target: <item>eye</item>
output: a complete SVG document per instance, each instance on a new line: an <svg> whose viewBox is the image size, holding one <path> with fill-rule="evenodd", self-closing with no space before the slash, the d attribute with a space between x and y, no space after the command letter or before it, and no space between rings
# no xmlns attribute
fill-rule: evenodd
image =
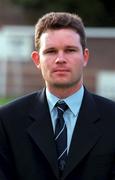
<svg viewBox="0 0 115 180"><path fill-rule="evenodd" d="M74 52L78 51L74 48L69 48L64 51L68 53L70 52Z"/></svg>
<svg viewBox="0 0 115 180"><path fill-rule="evenodd" d="M56 52L56 50L54 49L48 49L43 52L45 54L55 54Z"/></svg>

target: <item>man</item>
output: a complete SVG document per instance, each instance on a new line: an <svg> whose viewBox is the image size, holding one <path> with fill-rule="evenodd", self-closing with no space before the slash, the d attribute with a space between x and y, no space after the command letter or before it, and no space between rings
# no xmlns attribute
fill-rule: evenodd
<svg viewBox="0 0 115 180"><path fill-rule="evenodd" d="M32 52L32 59L39 70L40 68L46 87L42 90L31 94L18 99L1 108L0 113L0 180L84 180L115 180L115 103L107 99L90 93L86 89L83 85L83 69L88 64L89 52L86 45L86 39L83 22L78 15L68 13L52 12L54 13L49 13L40 18L35 27L35 43L36 51ZM66 110L59 105L65 104Z"/></svg>

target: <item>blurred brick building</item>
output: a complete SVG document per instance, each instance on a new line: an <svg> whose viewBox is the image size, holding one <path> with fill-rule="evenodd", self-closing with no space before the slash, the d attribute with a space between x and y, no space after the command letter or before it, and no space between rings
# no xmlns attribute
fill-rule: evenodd
<svg viewBox="0 0 115 180"><path fill-rule="evenodd" d="M28 20L25 15L23 9L19 7L14 5L8 0L1 0L0 3L0 96L19 96L40 89L44 84L40 73L31 60L31 52L34 48L34 26L24 26L28 24ZM115 99L115 28L86 28L86 32L88 39L88 47L90 51L90 59L88 65L85 69L84 74L84 83L88 89L89 89L93 92L106 96L110 98Z"/></svg>
<svg viewBox="0 0 115 180"><path fill-rule="evenodd" d="M0 53L0 69L1 67L0 74L0 84L1 88L0 93L1 96L19 96L41 88L44 84L40 73L31 60L31 53L34 48L34 26L6 26L0 38L4 40L3 37L5 37L5 44L1 42ZM114 98L115 95L114 90L115 79L115 28L86 28L86 32L88 39L87 38L88 43L88 47L90 51L90 56L88 65L85 69L84 74L84 84L93 92L101 94L106 93L110 98ZM107 76L111 75L109 79L106 79L106 74ZM101 77L103 82L100 82ZM104 76L105 78L102 78ZM103 83L104 82L104 86Z"/></svg>

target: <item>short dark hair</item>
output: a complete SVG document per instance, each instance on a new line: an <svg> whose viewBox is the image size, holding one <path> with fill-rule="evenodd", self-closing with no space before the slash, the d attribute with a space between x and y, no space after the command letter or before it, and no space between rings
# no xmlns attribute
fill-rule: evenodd
<svg viewBox="0 0 115 180"><path fill-rule="evenodd" d="M40 40L41 34L49 29L57 30L58 29L63 29L63 28L67 29L71 29L78 33L80 37L80 41L82 46L83 51L86 47L86 37L84 27L84 25L82 21L81 17L75 14L70 13L66 12L51 12L49 13L48 13L44 15L40 18L36 24L35 29L35 46L36 50L39 50L40 46Z"/></svg>

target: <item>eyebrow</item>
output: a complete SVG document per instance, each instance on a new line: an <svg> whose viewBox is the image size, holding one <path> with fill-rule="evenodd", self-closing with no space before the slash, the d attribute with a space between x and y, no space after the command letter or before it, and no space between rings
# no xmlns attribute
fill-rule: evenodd
<svg viewBox="0 0 115 180"><path fill-rule="evenodd" d="M77 49L79 47L77 46L72 45L68 45L64 47L67 48L73 48Z"/></svg>
<svg viewBox="0 0 115 180"><path fill-rule="evenodd" d="M78 49L80 47L72 45L68 45L63 48L73 48ZM57 49L57 47L50 47L45 49L44 50L44 51Z"/></svg>

